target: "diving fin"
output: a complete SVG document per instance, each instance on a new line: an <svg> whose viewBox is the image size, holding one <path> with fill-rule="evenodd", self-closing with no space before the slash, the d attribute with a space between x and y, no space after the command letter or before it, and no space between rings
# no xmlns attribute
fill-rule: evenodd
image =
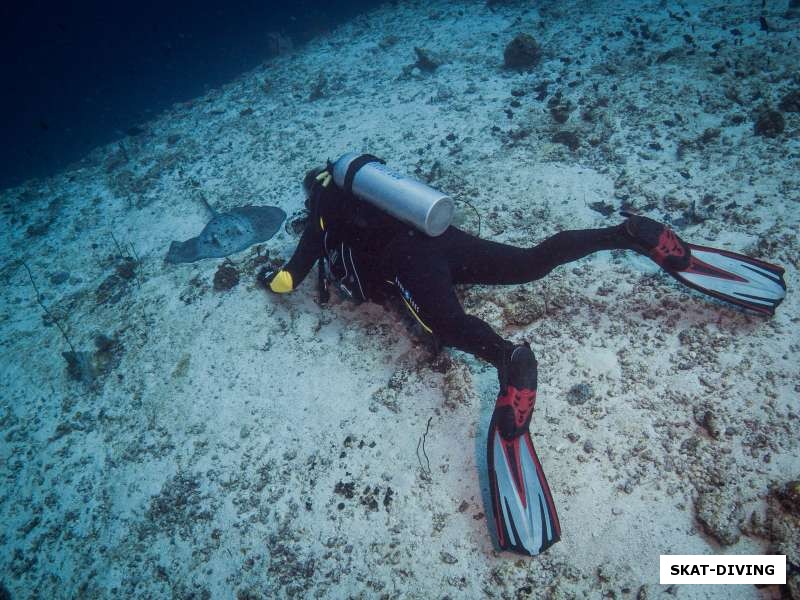
<svg viewBox="0 0 800 600"><path fill-rule="evenodd" d="M490 424L487 447L490 490L493 514L500 548L531 556L541 553L560 539L560 525L551 493L528 430L535 404L537 377L537 362L529 346L525 344L514 348L510 361L501 371L501 388Z"/></svg>
<svg viewBox="0 0 800 600"><path fill-rule="evenodd" d="M688 244L691 251L691 261L688 269L669 274L688 286L715 297L757 312L774 315L775 310L785 297L786 285L783 277L784 271L782 267L768 263L737 253L692 244Z"/></svg>
<svg viewBox="0 0 800 600"><path fill-rule="evenodd" d="M628 232L640 246L638 250L646 254L673 277L685 285L711 296L759 313L772 315L785 296L786 290L783 268L742 254L684 242L668 227L651 219L623 212L629 218L625 225Z"/></svg>

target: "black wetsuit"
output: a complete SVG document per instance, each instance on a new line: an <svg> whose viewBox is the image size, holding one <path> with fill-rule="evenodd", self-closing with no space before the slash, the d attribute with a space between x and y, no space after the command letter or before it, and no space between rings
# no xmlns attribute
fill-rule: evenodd
<svg viewBox="0 0 800 600"><path fill-rule="evenodd" d="M614 227L559 232L532 248L521 248L481 239L451 226L440 236L430 237L401 222L354 196L343 192L331 184L328 190L316 185L310 199L310 217L294 255L284 268L290 272L296 287L319 259L324 259L328 278L340 283L345 293L357 300L381 300L390 295L399 296L406 307L425 329L441 343L474 354L497 366L509 344L481 319L465 313L453 289L455 284L519 284L539 279L558 266L576 260L596 251L616 249L632 249L635 245L622 224Z"/></svg>

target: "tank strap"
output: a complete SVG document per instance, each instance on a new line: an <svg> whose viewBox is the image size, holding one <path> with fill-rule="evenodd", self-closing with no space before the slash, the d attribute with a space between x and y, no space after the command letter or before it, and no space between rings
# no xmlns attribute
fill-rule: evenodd
<svg viewBox="0 0 800 600"><path fill-rule="evenodd" d="M386 164L386 161L370 154L363 154L351 161L346 172L344 180L343 189L347 194L352 194L352 186L354 178L358 170L366 164L373 162L378 162L382 164Z"/></svg>

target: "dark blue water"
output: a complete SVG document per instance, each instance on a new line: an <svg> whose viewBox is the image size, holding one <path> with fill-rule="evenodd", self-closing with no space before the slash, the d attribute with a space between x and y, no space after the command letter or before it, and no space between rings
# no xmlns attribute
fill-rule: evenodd
<svg viewBox="0 0 800 600"><path fill-rule="evenodd" d="M235 0L224 2L117 1L49 2L0 3L0 50L2 54L0 112L0 188L59 171L97 146L117 139L175 102L188 100L228 81L274 56L275 46L268 33L276 30L292 39L296 47L380 2L361 0L334 3L305 0L279 3Z"/></svg>

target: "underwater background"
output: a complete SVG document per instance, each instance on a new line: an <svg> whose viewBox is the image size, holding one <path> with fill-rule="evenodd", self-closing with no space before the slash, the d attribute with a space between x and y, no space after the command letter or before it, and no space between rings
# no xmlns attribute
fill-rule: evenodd
<svg viewBox="0 0 800 600"><path fill-rule="evenodd" d="M158 3L4 4L1 9L4 80L0 185L0 598L763 598L800 597L800 341L796 293L800 218L800 2L650 0L613 2L433 1L422 2ZM558 231L618 224L623 207L663 221L693 243L736 250L786 267L787 297L772 319L750 314L681 287L645 259L617 251L596 254L522 286L459 288L463 306L513 341L530 340L539 361L539 388L531 431L561 518L562 541L530 560L497 550L488 504L484 440L498 387L495 369L471 356L448 349L436 358L398 314L375 304L318 303L314 276L288 296L267 296L254 279L261 267L282 265L298 243L305 203L300 183L306 170L351 150L375 153L393 167L452 195L460 209L455 223L488 239L529 247ZM787 554L788 586L659 586L659 554ZM278 207L288 217L273 236L248 237L245 249L188 263L167 260L171 245L200 234L213 214L230 215L245 205Z"/></svg>
<svg viewBox="0 0 800 600"><path fill-rule="evenodd" d="M174 103L189 100L231 80L293 46L305 42L379 3L362 0L332 4L306 0L287 3L245 1L227 2L104 2L97 0L74 3L61 3L38 0L22 3L4 3L0 10L0 21L4 92L0 100L3 116L0 133L0 187L17 184L33 176L47 175L80 159L94 147L136 133L145 122Z"/></svg>

